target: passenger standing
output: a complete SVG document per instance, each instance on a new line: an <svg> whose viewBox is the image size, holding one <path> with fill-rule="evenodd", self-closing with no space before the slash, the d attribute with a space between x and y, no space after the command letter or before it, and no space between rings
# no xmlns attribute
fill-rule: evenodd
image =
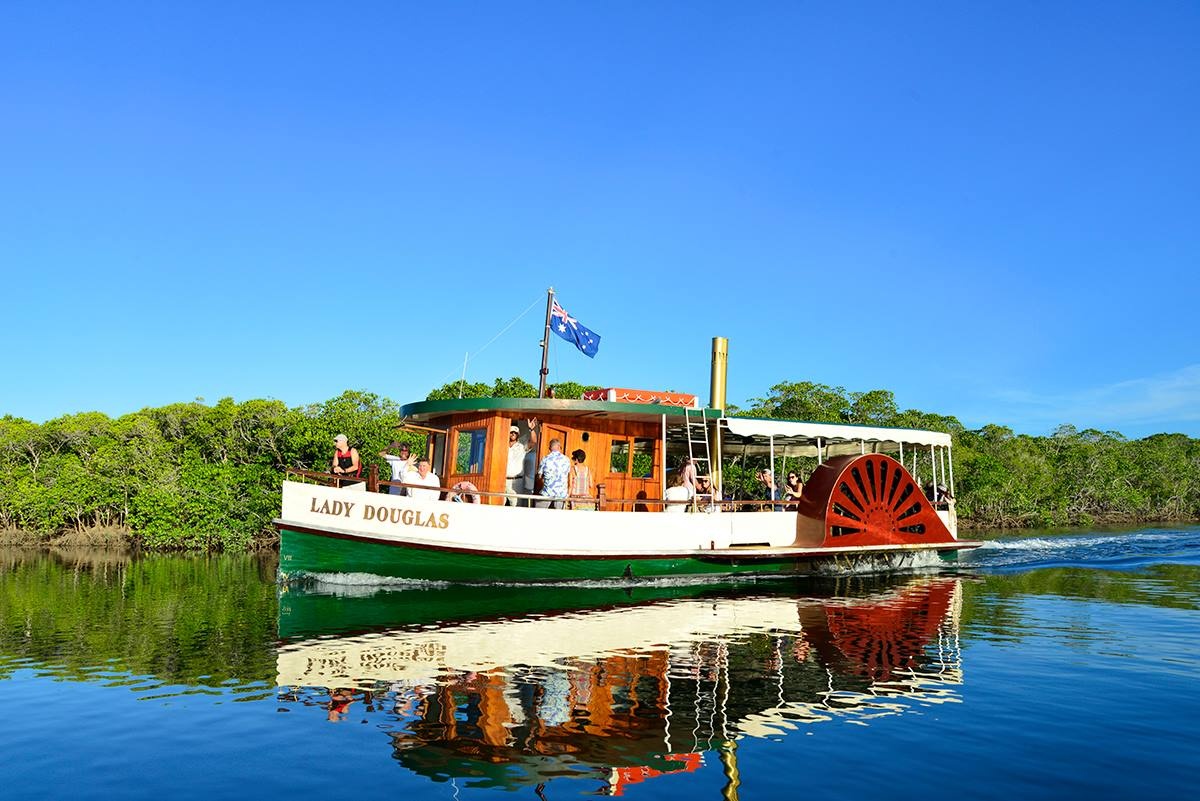
<svg viewBox="0 0 1200 801"><path fill-rule="evenodd" d="M520 427L514 424L509 428L509 444L506 467L505 501L508 506L521 506L519 495L525 492L524 483L524 465L527 452L527 448L520 440Z"/></svg>
<svg viewBox="0 0 1200 801"><path fill-rule="evenodd" d="M351 477L358 478L361 473L361 463L358 451L348 445L348 438L343 434L339 434L334 438L335 452L332 458L332 468L331 472L338 476L347 478Z"/></svg>
<svg viewBox="0 0 1200 801"><path fill-rule="evenodd" d="M568 477L568 490L571 500L571 509L595 510L593 499L593 483L590 468L585 465L586 454L581 448L572 452L570 473Z"/></svg>
<svg viewBox="0 0 1200 801"><path fill-rule="evenodd" d="M567 478L570 471L570 464L567 458L562 452L561 442L557 439L551 439L549 443L549 452L539 467L537 473L543 483L541 494L546 500L537 502L539 507L562 509L568 494Z"/></svg>
<svg viewBox="0 0 1200 801"><path fill-rule="evenodd" d="M414 472L415 464L415 458L407 444L392 442L378 454L389 464L393 482L406 483L406 477L410 472ZM392 486L388 488L391 495L407 495L405 487ZM398 450L398 454L393 454L391 450Z"/></svg>
<svg viewBox="0 0 1200 801"><path fill-rule="evenodd" d="M688 500L696 496L696 482L697 474L694 460L690 456L686 456L681 459L679 466L679 471L680 485L684 487L688 493Z"/></svg>
<svg viewBox="0 0 1200 801"><path fill-rule="evenodd" d="M535 494L538 470L537 455L537 433L531 429L523 462L522 477L522 491L526 496ZM527 498L522 498L517 505L527 507L533 503Z"/></svg>

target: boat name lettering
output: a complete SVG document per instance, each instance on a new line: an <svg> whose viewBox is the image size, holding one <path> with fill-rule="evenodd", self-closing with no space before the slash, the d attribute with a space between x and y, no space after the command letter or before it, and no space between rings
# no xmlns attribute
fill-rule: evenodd
<svg viewBox="0 0 1200 801"><path fill-rule="evenodd" d="M317 497L313 497L311 504L311 512L335 515L342 515L349 517L353 508L357 505L355 502L336 500L324 500L319 507Z"/></svg>
<svg viewBox="0 0 1200 801"><path fill-rule="evenodd" d="M430 527L441 529L447 528L449 523L449 517L447 513L436 514L423 512L411 509L402 509L383 505L375 506L365 503L363 511L363 521L376 520L409 526Z"/></svg>
<svg viewBox="0 0 1200 801"><path fill-rule="evenodd" d="M362 511L362 519L366 521L376 520L400 525L444 529L449 527L449 513L434 514L411 509L403 509L381 505L364 504ZM310 512L349 517L353 509L358 506L357 502L334 500L324 500L319 503L317 497L311 497Z"/></svg>

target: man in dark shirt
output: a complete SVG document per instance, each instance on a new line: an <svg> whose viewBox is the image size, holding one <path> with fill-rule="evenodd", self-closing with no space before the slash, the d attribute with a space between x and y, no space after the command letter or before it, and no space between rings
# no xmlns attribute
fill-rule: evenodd
<svg viewBox="0 0 1200 801"><path fill-rule="evenodd" d="M523 493L527 495L535 494L537 470L537 433L531 429L528 435L528 440L523 468L523 480L524 484ZM527 499L522 499L521 506L530 506L531 502Z"/></svg>

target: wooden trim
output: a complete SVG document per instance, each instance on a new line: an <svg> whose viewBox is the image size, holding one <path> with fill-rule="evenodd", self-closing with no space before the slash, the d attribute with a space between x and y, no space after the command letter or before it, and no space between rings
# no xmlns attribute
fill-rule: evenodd
<svg viewBox="0 0 1200 801"><path fill-rule="evenodd" d="M407 421L403 421L393 426L397 429L411 429L434 433L446 433L447 429Z"/></svg>

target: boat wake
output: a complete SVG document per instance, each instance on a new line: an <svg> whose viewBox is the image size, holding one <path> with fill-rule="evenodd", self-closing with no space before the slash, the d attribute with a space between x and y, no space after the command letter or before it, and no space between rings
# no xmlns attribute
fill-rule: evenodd
<svg viewBox="0 0 1200 801"><path fill-rule="evenodd" d="M938 569L946 563L936 551L916 551L880 555L866 554L840 557L817 566L815 571L818 576L845 576L890 573L924 572Z"/></svg>
<svg viewBox="0 0 1200 801"><path fill-rule="evenodd" d="M438 589L452 586L449 582L397 578L368 573L356 572L354 573L306 573L284 576L282 580L285 586L348 597L369 596L381 589Z"/></svg>
<svg viewBox="0 0 1200 801"><path fill-rule="evenodd" d="M1000 571L1026 570L1031 568L1066 567L1106 568L1115 570L1140 569L1151 565L1167 563L1200 564L1200 527L1159 528L1120 533L1050 534L1019 535L988 540L978 549L960 557L962 566Z"/></svg>

